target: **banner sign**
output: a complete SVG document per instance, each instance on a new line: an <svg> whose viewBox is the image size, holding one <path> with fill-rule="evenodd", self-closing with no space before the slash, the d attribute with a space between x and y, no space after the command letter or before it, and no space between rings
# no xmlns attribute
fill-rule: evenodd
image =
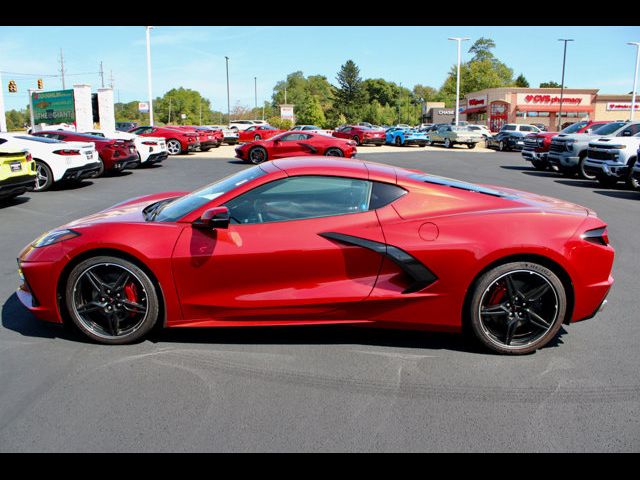
<svg viewBox="0 0 640 480"><path fill-rule="evenodd" d="M72 124L76 120L74 96L74 89L64 90L44 92L32 92L31 103L35 124L39 124L43 123L48 125L62 123Z"/></svg>
<svg viewBox="0 0 640 480"><path fill-rule="evenodd" d="M607 111L630 111L632 103L630 102L608 102L606 108ZM640 110L640 104L636 103L635 106L634 111Z"/></svg>
<svg viewBox="0 0 640 480"><path fill-rule="evenodd" d="M294 116L294 110L293 106L287 105L281 105L280 108L280 115L281 119L286 119L293 120Z"/></svg>
<svg viewBox="0 0 640 480"><path fill-rule="evenodd" d="M139 102L138 107L139 112L142 113L149 113L150 108L149 107L149 103L147 102Z"/></svg>

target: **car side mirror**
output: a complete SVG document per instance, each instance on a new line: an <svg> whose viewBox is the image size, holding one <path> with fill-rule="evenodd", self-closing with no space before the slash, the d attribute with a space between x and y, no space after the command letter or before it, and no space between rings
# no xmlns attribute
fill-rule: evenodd
<svg viewBox="0 0 640 480"><path fill-rule="evenodd" d="M590 128L585 131L586 134L590 134L592 133L592 129Z"/></svg>
<svg viewBox="0 0 640 480"><path fill-rule="evenodd" d="M200 218L193 222L193 227L200 229L211 230L219 228L226 229L228 228L230 221L230 216L228 208L224 206L219 206L207 210L202 214Z"/></svg>

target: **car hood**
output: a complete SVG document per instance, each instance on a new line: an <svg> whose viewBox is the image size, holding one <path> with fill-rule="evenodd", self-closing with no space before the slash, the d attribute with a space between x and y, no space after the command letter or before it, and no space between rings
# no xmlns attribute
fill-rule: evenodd
<svg viewBox="0 0 640 480"><path fill-rule="evenodd" d="M144 208L153 203L162 200L184 196L190 192L165 192L156 194L143 196L127 200L101 211L73 221L63 226L65 228L75 228L104 223L136 223L145 222L144 216L142 212Z"/></svg>

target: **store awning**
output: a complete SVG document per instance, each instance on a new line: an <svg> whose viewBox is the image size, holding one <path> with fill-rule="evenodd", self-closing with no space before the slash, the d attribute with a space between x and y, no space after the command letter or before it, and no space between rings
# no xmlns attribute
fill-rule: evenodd
<svg viewBox="0 0 640 480"><path fill-rule="evenodd" d="M521 111L527 112L531 111L550 112L559 112L560 106L558 105L522 105L516 106L516 110ZM594 112L594 106L592 105L586 106L565 105L561 108L563 112Z"/></svg>

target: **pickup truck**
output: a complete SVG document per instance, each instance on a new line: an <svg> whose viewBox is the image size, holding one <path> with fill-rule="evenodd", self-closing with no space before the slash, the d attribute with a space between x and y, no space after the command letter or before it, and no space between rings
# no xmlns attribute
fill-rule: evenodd
<svg viewBox="0 0 640 480"><path fill-rule="evenodd" d="M630 137L628 136L614 138L608 137L598 139L589 143L584 167L585 171L596 178L601 186L605 188L613 188L620 181L625 181L630 189L640 190L640 182L632 176L633 169L637 162L637 152L640 146L640 133Z"/></svg>
<svg viewBox="0 0 640 480"><path fill-rule="evenodd" d="M603 125L609 123L604 121L590 121L586 120L577 122L567 127L559 132L551 132L543 131L529 134L524 139L524 146L522 152L522 156L526 161L530 161L533 167L538 170L547 170L550 166L548 162L547 157L552 139L559 134L589 133Z"/></svg>
<svg viewBox="0 0 640 480"><path fill-rule="evenodd" d="M559 134L552 139L547 158L549 164L553 167L557 167L560 173L566 176L573 176L577 173L582 178L595 180L595 176L585 171L584 168L589 142L596 140L603 137L632 136L640 131L640 122L616 121L604 125L588 134Z"/></svg>

